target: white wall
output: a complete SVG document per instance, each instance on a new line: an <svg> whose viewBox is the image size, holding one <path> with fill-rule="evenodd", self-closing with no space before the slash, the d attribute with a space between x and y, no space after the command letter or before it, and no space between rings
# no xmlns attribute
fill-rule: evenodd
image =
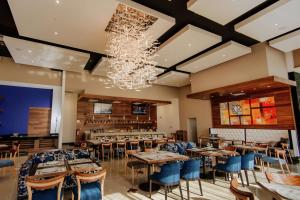
<svg viewBox="0 0 300 200"><path fill-rule="evenodd" d="M63 116L64 123L63 130L62 141L63 143L67 143L74 142L75 140L76 127L77 107L77 94L75 93L70 93L66 92L65 95L64 101Z"/></svg>

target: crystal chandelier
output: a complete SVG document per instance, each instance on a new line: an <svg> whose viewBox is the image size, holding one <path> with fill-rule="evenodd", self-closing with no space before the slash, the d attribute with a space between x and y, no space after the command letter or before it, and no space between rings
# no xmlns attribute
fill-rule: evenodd
<svg viewBox="0 0 300 200"><path fill-rule="evenodd" d="M109 32L106 47L108 67L107 78L106 84L111 84L123 89L132 89L136 90L148 87L156 80L157 71L156 67L157 63L153 60L157 56L156 54L158 43L153 37L146 32L148 29L157 19L151 16L147 15L125 5L120 4L117 9L106 29L107 32Z"/></svg>

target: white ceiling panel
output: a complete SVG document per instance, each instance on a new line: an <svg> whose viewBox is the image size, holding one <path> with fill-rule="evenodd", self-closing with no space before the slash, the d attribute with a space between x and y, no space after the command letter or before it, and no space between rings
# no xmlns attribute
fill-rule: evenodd
<svg viewBox="0 0 300 200"><path fill-rule="evenodd" d="M62 0L58 1L54 0L45 0L41 1L31 0L22 1L16 0L8 0L18 31L20 35L41 40L64 45L100 53L105 54L105 47L107 36L105 29L109 22L119 3L124 3L136 9L158 18L158 20L147 30L156 38L158 38L175 24L175 19L146 7L134 2L127 0L91 0L87 1L77 0Z"/></svg>
<svg viewBox="0 0 300 200"><path fill-rule="evenodd" d="M178 70L181 70L190 72L195 73L200 71L206 69L235 58L242 56L251 52L251 48L248 47L240 44L233 41L230 41L220 46L201 55L178 66L177 67Z"/></svg>
<svg viewBox="0 0 300 200"><path fill-rule="evenodd" d="M300 27L300 14L299 10L300 6L300 0L280 0L272 5L239 23L235 25L235 30L239 32L255 39L262 42Z"/></svg>
<svg viewBox="0 0 300 200"><path fill-rule="evenodd" d="M16 63L36 66L56 69L70 71L78 72L82 72L85 66L88 61L90 56L89 54L62 48L52 46L19 39L10 37L4 36L3 40L13 58Z"/></svg>
<svg viewBox="0 0 300 200"><path fill-rule="evenodd" d="M188 74L174 71L170 71L158 77L156 82L155 83L155 84L162 85L170 86L175 87L180 87L185 86L189 84L190 84L190 75Z"/></svg>
<svg viewBox="0 0 300 200"><path fill-rule="evenodd" d="M108 62L107 63L107 58L105 57L103 57L98 63L95 67L92 72L93 75L106 76L109 69ZM158 68L157 66L156 71L157 69L157 75L158 75L164 72L166 70L162 68Z"/></svg>
<svg viewBox="0 0 300 200"><path fill-rule="evenodd" d="M205 17L221 24L224 25L228 23L238 17L255 7L264 2L266 0L222 0L220 3L220 0L190 0L188 3L188 9L196 13ZM218 7L221 11L217 11Z"/></svg>
<svg viewBox="0 0 300 200"><path fill-rule="evenodd" d="M159 55L156 59L159 66L166 67L170 67L187 58L220 42L223 39L219 36L212 33L199 28L192 25L187 25L173 36L161 45L157 53Z"/></svg>
<svg viewBox="0 0 300 200"><path fill-rule="evenodd" d="M269 41L269 45L275 48L284 52L289 52L300 48L300 30L298 30L293 32L278 38L273 40Z"/></svg>

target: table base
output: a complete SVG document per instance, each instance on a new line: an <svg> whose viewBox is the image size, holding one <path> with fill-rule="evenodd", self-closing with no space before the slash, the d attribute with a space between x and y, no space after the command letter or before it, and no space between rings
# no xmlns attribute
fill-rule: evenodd
<svg viewBox="0 0 300 200"><path fill-rule="evenodd" d="M139 186L139 187L142 191L149 192L149 188L150 190L149 186L150 186L149 182L144 182L146 183L141 183ZM152 193L154 191L158 191L160 189L160 185L156 184L157 183L152 183Z"/></svg>

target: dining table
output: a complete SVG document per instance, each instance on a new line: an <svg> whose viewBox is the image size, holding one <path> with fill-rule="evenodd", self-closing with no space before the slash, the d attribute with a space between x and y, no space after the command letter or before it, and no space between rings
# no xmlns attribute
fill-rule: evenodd
<svg viewBox="0 0 300 200"><path fill-rule="evenodd" d="M101 170L102 168L99 163L94 160L85 158L81 158L83 159L65 160L50 161L42 163L37 163L32 166L29 172L29 176L33 176L36 178L43 178L56 176L62 173L67 172L69 173L67 174L72 174L76 171L82 172L87 171Z"/></svg>
<svg viewBox="0 0 300 200"><path fill-rule="evenodd" d="M299 200L300 198L300 186L294 186L276 183L271 183L261 182L256 183L263 189L269 193L272 197L272 199L280 200L284 199L295 200Z"/></svg>
<svg viewBox="0 0 300 200"><path fill-rule="evenodd" d="M242 154L245 154L246 151L261 152L265 152L267 155L267 147L263 147L251 145L232 145L238 149L241 149L242 150Z"/></svg>
<svg viewBox="0 0 300 200"><path fill-rule="evenodd" d="M143 183L140 184L139 187L142 191L146 191L149 192L150 179L151 171L151 166L154 165L164 164L164 163L172 161L184 161L189 159L189 157L184 155L179 155L181 154L165 151L152 151L150 152L139 152L135 154L132 154L132 156L141 161L145 162L147 165L147 178L148 176L147 182ZM152 184L152 191L156 191L159 190L160 186L156 184Z"/></svg>

